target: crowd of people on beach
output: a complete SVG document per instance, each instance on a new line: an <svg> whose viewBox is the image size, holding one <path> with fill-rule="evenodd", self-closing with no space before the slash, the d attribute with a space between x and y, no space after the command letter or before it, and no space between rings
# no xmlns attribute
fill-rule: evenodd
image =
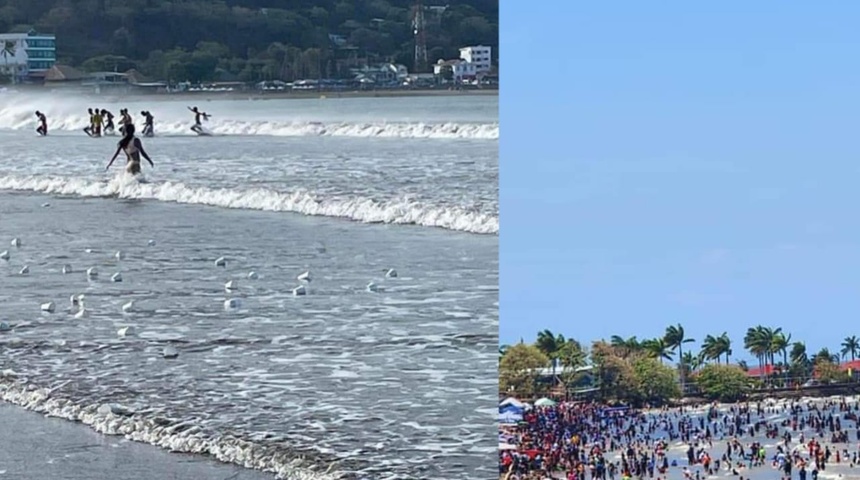
<svg viewBox="0 0 860 480"><path fill-rule="evenodd" d="M834 466L860 469L860 432L857 428L860 403L857 398L824 400L778 401L724 405L713 404L698 408L684 407L640 411L614 408L595 402L563 402L556 405L526 409L519 423L500 425L499 473L504 480L544 480L548 479L589 480L673 479L700 480L716 475L746 480L754 477L809 480L818 480L820 473Z"/></svg>

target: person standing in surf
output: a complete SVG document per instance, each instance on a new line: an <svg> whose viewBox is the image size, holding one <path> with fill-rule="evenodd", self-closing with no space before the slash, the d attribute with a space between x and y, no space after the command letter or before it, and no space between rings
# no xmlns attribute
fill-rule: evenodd
<svg viewBox="0 0 860 480"><path fill-rule="evenodd" d="M141 173L140 159L141 155L147 160L153 168L154 164L148 155L145 151L140 139L134 136L135 129L133 124L127 124L125 127L125 136L119 141L117 150L106 167L106 171L109 169L121 151L125 152L127 156L127 160L126 171L132 175L136 175Z"/></svg>
<svg viewBox="0 0 860 480"><path fill-rule="evenodd" d="M145 118L144 123L144 127L141 133L146 137L150 137L154 136L153 115L148 111L142 111L141 114Z"/></svg>
<svg viewBox="0 0 860 480"><path fill-rule="evenodd" d="M95 123L93 111L92 108L88 109L89 119L89 126L85 128L84 127L84 132L88 134L87 135L92 137L95 125Z"/></svg>
<svg viewBox="0 0 860 480"><path fill-rule="evenodd" d="M110 111L102 108L101 113L105 123L104 128L104 134L113 134L115 129L114 120L113 122L114 116Z"/></svg>
<svg viewBox="0 0 860 480"><path fill-rule="evenodd" d="M127 109L121 109L120 112L121 116L120 123L120 131L123 135L127 135L126 133L126 129L130 124L133 129L133 121L131 117L128 113Z"/></svg>
<svg viewBox="0 0 860 480"><path fill-rule="evenodd" d="M47 136L47 125L46 116L39 111L34 112L40 123L36 130L37 133L42 136Z"/></svg>
<svg viewBox="0 0 860 480"><path fill-rule="evenodd" d="M199 134L203 134L205 133L202 128L201 117L203 121L208 121L210 115L204 112L199 111L196 106L187 108L195 114L195 125L191 127L191 130Z"/></svg>
<svg viewBox="0 0 860 480"><path fill-rule="evenodd" d="M93 119L92 121L93 125L92 136L97 137L102 137L102 128L103 118L100 109L97 108L93 110Z"/></svg>

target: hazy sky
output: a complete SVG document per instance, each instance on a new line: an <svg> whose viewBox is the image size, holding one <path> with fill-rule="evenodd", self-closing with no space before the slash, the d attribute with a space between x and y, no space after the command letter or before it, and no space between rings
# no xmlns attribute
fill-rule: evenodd
<svg viewBox="0 0 860 480"><path fill-rule="evenodd" d="M612 335L647 337L661 335L668 324L682 323L699 345L705 334L729 333L739 354L747 326L780 326L806 342L811 353L826 345L834 351L845 336L860 333L860 44L860 2L557 2L505 2L502 9L501 63L501 344L532 339L544 327L587 342Z"/></svg>

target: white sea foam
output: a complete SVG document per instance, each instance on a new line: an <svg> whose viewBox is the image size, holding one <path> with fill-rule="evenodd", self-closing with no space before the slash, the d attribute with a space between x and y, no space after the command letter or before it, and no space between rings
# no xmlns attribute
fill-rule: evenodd
<svg viewBox="0 0 860 480"><path fill-rule="evenodd" d="M201 427L190 422L177 422L161 418L153 411L138 412L118 405L79 405L67 399L57 397L52 390L37 387L31 384L16 381L4 372L4 378L0 378L0 399L46 415L84 423L98 432L108 435L121 435L130 440L151 444L176 452L208 454L225 463L231 463L277 474L278 478L294 480L336 480L345 476L336 472L336 466L332 465L327 472L320 472L310 469L310 465L302 456L290 457L274 448L233 436L204 433Z"/></svg>
<svg viewBox="0 0 860 480"><path fill-rule="evenodd" d="M146 199L189 204L197 204L228 208L291 212L307 215L339 217L367 223L410 224L483 234L497 234L499 227L498 217L455 207L444 207L427 205L407 199L397 199L384 202L362 197L326 197L307 191L281 192L265 189L218 189L189 186L179 182L143 183L132 181L122 175L108 181L54 176L31 175L27 176L0 176L0 189L41 192L50 194L73 195L88 197L113 197L135 199Z"/></svg>

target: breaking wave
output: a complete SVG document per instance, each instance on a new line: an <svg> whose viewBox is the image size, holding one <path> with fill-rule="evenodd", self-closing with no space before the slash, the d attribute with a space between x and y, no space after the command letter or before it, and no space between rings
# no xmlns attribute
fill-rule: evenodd
<svg viewBox="0 0 860 480"><path fill-rule="evenodd" d="M144 199L187 204L196 204L227 208L288 212L317 216L339 217L366 223L408 224L481 234L498 234L499 228L498 216L451 206L446 207L429 205L407 198L393 199L382 201L361 197L324 197L309 191L280 192L264 188L250 189L218 189L189 186L179 182L141 183L122 174L110 180L101 181L52 176L0 176L0 189L89 197L114 197L128 199Z"/></svg>

